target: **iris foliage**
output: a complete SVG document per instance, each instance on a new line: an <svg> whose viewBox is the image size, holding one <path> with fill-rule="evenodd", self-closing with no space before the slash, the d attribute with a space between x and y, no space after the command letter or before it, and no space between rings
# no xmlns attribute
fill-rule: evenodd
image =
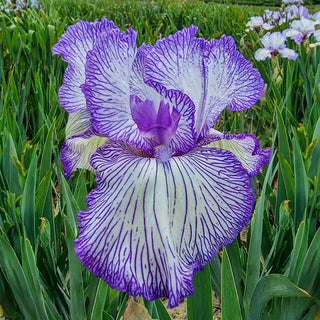
<svg viewBox="0 0 320 320"><path fill-rule="evenodd" d="M63 82L63 75L66 65L59 57L52 57L51 49L68 27L80 19L90 21L106 16L123 30L131 26L138 31L137 44L152 42L193 24L199 26L198 35L207 39L218 38L223 34L233 36L239 49L261 74L266 84L264 97L251 109L235 112L224 110L214 128L234 134L241 132L251 133L258 137L263 147L273 147L270 163L251 181L256 199L254 214L245 232L215 257L194 279L195 294L187 299L188 319L212 319L212 291L221 299L222 319L315 319L319 316L320 286L320 140L320 47L310 48L307 43L295 48L300 56L296 61L289 61L278 56L276 60L256 61L253 54L259 47L259 35L245 32L247 21L254 15L264 10L215 4L162 2L156 3L123 1L115 2L60 1L40 4L43 10L36 8L0 13L0 69L0 317L10 319L120 319L129 298L127 294L118 292L83 268L75 254L73 242L78 233L76 215L80 209L86 209L85 197L95 186L94 177L89 171L79 170L66 181L62 173L59 152L64 139L67 114L59 105L58 89ZM160 300L142 302L153 319L171 319Z"/></svg>

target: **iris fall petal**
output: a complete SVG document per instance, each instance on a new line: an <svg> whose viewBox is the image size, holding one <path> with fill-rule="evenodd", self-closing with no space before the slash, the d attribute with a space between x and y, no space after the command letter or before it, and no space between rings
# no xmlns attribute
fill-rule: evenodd
<svg viewBox="0 0 320 320"><path fill-rule="evenodd" d="M254 200L250 182L246 171L232 153L226 150L210 148L197 148L185 155L173 157L167 162L162 163L153 158L140 157L133 149L124 143L109 142L92 156L91 163L97 174L97 189L92 191L87 197L88 210L80 212L78 216L79 226L79 238L75 241L77 255L85 267L114 287L135 296L139 294L150 300L165 296L169 298L169 307L174 307L185 297L193 292L192 279L194 272L213 259L218 249L231 243L250 219Z"/></svg>

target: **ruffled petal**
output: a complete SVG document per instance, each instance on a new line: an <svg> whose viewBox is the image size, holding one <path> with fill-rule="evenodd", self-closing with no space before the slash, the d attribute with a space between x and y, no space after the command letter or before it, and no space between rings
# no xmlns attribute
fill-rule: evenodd
<svg viewBox="0 0 320 320"><path fill-rule="evenodd" d="M150 86L145 83L143 77L143 70L145 66L147 56L153 47L149 43L148 45L142 44L137 50L137 54L132 64L132 68L129 82L130 92L131 95L137 96L143 101L148 99L154 102L157 107L162 99L159 93L154 89Z"/></svg>
<svg viewBox="0 0 320 320"><path fill-rule="evenodd" d="M253 177L257 175L265 163L269 163L269 159L271 154L271 149L260 149L259 140L250 134L241 134L237 135L229 134L223 134L213 129L211 129L208 136L201 142L198 144L204 147L211 148L217 148L229 151L233 153L240 162L244 169L246 170L249 177Z"/></svg>
<svg viewBox="0 0 320 320"><path fill-rule="evenodd" d="M117 30L111 30L110 32L101 34L92 51L88 52L86 67L86 82L82 89L87 99L87 106L92 116L92 124L96 132L113 140L124 140L131 145L135 145L139 148L147 148L148 146L140 133L138 128L132 117L130 106L130 87L129 82L132 70L132 65L136 55L136 46L135 42L136 36L136 32L129 28L126 38Z"/></svg>
<svg viewBox="0 0 320 320"><path fill-rule="evenodd" d="M279 49L279 54L280 54L282 58L287 58L292 60L296 60L297 56L298 58L298 54L295 50L287 48L285 48L280 50Z"/></svg>
<svg viewBox="0 0 320 320"><path fill-rule="evenodd" d="M93 153L101 146L108 141L108 138L98 136L90 130L78 136L73 136L70 138L66 139L61 149L61 155L60 159L63 164L64 174L66 178L69 178L72 172L78 168L87 169L91 171L96 172L95 171L90 164L90 159Z"/></svg>
<svg viewBox="0 0 320 320"><path fill-rule="evenodd" d="M70 64L69 65L64 75L64 82L59 91L60 104L69 112L75 112L80 110L86 108L86 102L80 86L85 83L85 68L86 58L88 51L92 50L93 46L98 34L101 32L106 32L111 29L118 29L113 22L109 21L106 19L102 19L101 23L97 21L92 23L83 21L81 21L69 27L67 31L62 36L57 44L52 49L53 55L58 54L62 54L62 59Z"/></svg>
<svg viewBox="0 0 320 320"><path fill-rule="evenodd" d="M193 274L214 257L218 249L231 243L250 219L254 201L250 181L246 172L233 154L226 150L205 148L195 148L186 155L171 158L164 162L151 158L137 156L136 150L124 143L110 141L92 156L91 163L97 174L97 189L91 191L87 198L88 210L78 212L79 236L75 243L75 251L85 267L115 288L135 296L140 294L149 300L167 296L169 308L178 305L180 300L193 293L192 282Z"/></svg>
<svg viewBox="0 0 320 320"><path fill-rule="evenodd" d="M263 61L267 59L267 58L271 58L271 56L272 50L270 50L265 48L261 48L259 49L255 52L254 56L257 61L261 61L261 60Z"/></svg>
<svg viewBox="0 0 320 320"><path fill-rule="evenodd" d="M195 128L198 136L204 136L225 107L229 106L231 111L240 110L251 107L263 95L264 84L260 75L244 57L237 51L233 38L224 36L219 40L207 41L195 38L197 27L192 26L158 41L148 55L144 72L144 78L146 83L154 87L158 92L163 86L168 90L173 89L178 90L188 95L195 104Z"/></svg>

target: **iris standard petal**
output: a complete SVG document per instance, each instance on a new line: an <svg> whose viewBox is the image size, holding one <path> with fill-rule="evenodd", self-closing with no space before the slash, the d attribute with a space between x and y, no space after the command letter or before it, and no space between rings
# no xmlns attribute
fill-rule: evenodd
<svg viewBox="0 0 320 320"><path fill-rule="evenodd" d="M214 257L218 249L231 243L250 219L254 201L250 182L247 174L240 163L232 153L225 150L205 148L195 148L186 155L171 158L163 163L154 158L140 157L134 148L122 142L110 142L98 149L92 157L91 164L97 172L97 189L90 192L87 198L88 210L78 212L79 237L75 242L76 253L85 267L114 287L135 296L139 294L150 300L160 297L168 297L169 308L178 305L179 301L193 292L192 279L194 273Z"/></svg>
<svg viewBox="0 0 320 320"><path fill-rule="evenodd" d="M64 83L59 90L60 105L65 108L69 112L74 112L86 108L86 102L80 86L85 83L85 72L86 54L92 49L98 33L105 32L111 29L118 29L113 22L103 18L101 21L97 21L92 23L90 22L81 21L69 27L67 31L62 35L59 41L52 49L52 54L62 54L62 59L70 64L69 65L64 75Z"/></svg>
<svg viewBox="0 0 320 320"><path fill-rule="evenodd" d="M260 149L260 145L257 138L250 134L240 134L236 135L232 134L223 134L211 128L208 135L200 144L201 146L209 148L217 148L229 151L233 153L240 162L244 169L246 170L249 177L253 177L257 175L259 171L264 165L265 163L269 163L269 158L271 154L271 149Z"/></svg>
<svg viewBox="0 0 320 320"><path fill-rule="evenodd" d="M263 95L264 84L260 75L244 57L237 51L234 40L230 37L223 36L220 40L207 40L194 38L198 27L192 26L165 38L157 41L147 58L144 74L145 81L159 91L162 87L181 91L189 96L195 105L195 128L198 136L204 137L209 129L225 107L229 106L231 111L240 110L251 107Z"/></svg>
<svg viewBox="0 0 320 320"><path fill-rule="evenodd" d="M158 92L150 86L145 83L143 77L143 70L145 66L147 56L152 48L152 45L148 44L149 45L143 44L137 49L137 55L136 55L132 64L132 68L130 77L129 81L130 93L132 95L138 96L143 101L148 99L153 101L155 105L159 105L162 98Z"/></svg>
<svg viewBox="0 0 320 320"><path fill-rule="evenodd" d="M92 124L95 130L100 134L108 137L113 140L125 140L130 144L134 144L141 148L147 148L147 144L140 133L138 128L132 117L130 106L130 88L129 81L132 70L132 66L136 53L136 47L135 42L136 36L136 32L129 28L127 37L122 36L118 30L112 30L108 33L103 33L99 35L99 39L96 43L93 50L88 53L86 67L86 83L81 87L87 99L87 106L92 116Z"/></svg>

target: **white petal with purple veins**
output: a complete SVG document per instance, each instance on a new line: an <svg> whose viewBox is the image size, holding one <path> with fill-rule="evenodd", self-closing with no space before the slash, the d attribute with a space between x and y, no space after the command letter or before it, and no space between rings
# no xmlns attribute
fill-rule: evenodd
<svg viewBox="0 0 320 320"><path fill-rule="evenodd" d="M69 112L74 112L86 108L86 102L80 86L85 83L85 66L87 53L92 49L98 33L107 31L110 29L117 29L113 22L109 21L106 19L102 19L102 21L92 23L81 21L69 27L66 33L64 33L59 41L52 49L52 54L62 54L62 59L70 64L69 65L64 75L64 82L59 91L60 104Z"/></svg>
<svg viewBox="0 0 320 320"><path fill-rule="evenodd" d="M280 57L287 58L292 60L296 60L297 56L298 58L298 54L295 50L287 48L285 48L280 50L279 49L279 54L282 56Z"/></svg>
<svg viewBox="0 0 320 320"><path fill-rule="evenodd" d="M99 36L99 41L95 44L94 49L88 53L86 67L86 83L81 87L85 94L87 101L87 106L91 113L92 117L92 125L97 132L114 140L125 140L130 144L136 144L139 148L143 148L146 144L141 135L136 124L132 118L130 107L130 89L129 82L133 63L136 53L136 46L135 44L136 32L129 28L127 37L122 36L118 30L112 30L108 33L104 33Z"/></svg>
<svg viewBox="0 0 320 320"><path fill-rule="evenodd" d="M85 267L114 287L135 296L140 294L149 300L164 296L169 298L169 307L177 306L179 301L193 292L192 279L194 272L210 261L215 255L218 249L232 242L247 223L251 215L254 200L248 175L234 155L226 150L203 148L196 148L185 155L171 158L167 161L158 161L154 158L140 157L132 147L120 142L109 142L92 156L91 164L97 172L97 189L92 191L87 198L88 210L79 212L79 238L75 241L76 253Z"/></svg>
<svg viewBox="0 0 320 320"><path fill-rule="evenodd" d="M263 61L267 59L267 58L271 58L271 55L272 51L268 49L265 48L261 48L259 49L255 52L254 56L257 61L261 61L261 60Z"/></svg>
<svg viewBox="0 0 320 320"><path fill-rule="evenodd" d="M237 51L233 38L224 36L219 40L208 41L195 38L197 29L194 25L164 39L158 40L148 56L144 73L144 78L147 83L155 87L158 92L162 86L168 89L179 90L188 95L195 104L195 128L198 136L204 136L225 107L229 106L232 111L245 109L250 107L262 96L264 85L260 75L244 57Z"/></svg>

